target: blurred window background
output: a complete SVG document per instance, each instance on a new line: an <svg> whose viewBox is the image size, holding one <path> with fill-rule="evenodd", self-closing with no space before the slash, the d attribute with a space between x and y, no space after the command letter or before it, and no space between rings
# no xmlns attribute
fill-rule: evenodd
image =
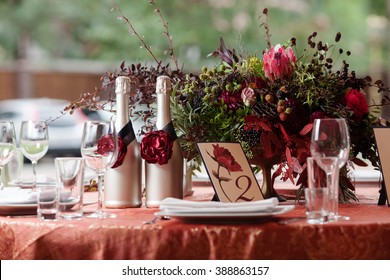
<svg viewBox="0 0 390 280"><path fill-rule="evenodd" d="M120 20L120 14L116 11L112 0L85 0L81 1L43 0L0 0L0 100L16 98L47 97L72 100L100 85L100 76L107 71L114 72L124 60L126 64L154 62L136 37L131 35L126 24ZM293 37L297 38L297 45L301 48L307 47L307 37L314 31L318 32L318 37L325 42L334 42L335 35L339 30L343 36L339 46L352 52L352 58L348 63L362 76L371 75L373 79L388 80L388 57L389 47L388 20L389 0L346 0L340 1L328 0L156 0L167 23L172 37L175 54L184 70L196 72L204 65L213 65L217 60L206 56L219 47L219 37L223 37L228 47L251 52L260 52L266 48L265 28L260 27L262 10L267 7L269 11L272 44L285 43ZM169 61L169 45L161 22L149 0L116 0L115 2L159 59Z"/></svg>

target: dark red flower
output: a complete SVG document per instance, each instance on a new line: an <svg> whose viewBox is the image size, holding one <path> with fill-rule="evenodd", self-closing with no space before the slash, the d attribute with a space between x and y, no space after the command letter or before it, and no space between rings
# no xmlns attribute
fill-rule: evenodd
<svg viewBox="0 0 390 280"><path fill-rule="evenodd" d="M359 91L354 89L350 89L345 96L346 104L347 107L353 111L356 117L360 119L362 116L368 113L368 106L367 102L363 93Z"/></svg>
<svg viewBox="0 0 390 280"><path fill-rule="evenodd" d="M148 163L157 163L161 165L168 163L168 162L172 155L173 151L173 142L165 131L161 130L156 130L158 131L153 131L146 134L143 138L140 145L141 153L141 157Z"/></svg>
<svg viewBox="0 0 390 280"><path fill-rule="evenodd" d="M118 136L118 155L117 159L115 163L112 167L113 168L115 168L121 165L122 165L124 159L127 153L127 145L125 145L121 137Z"/></svg>
<svg viewBox="0 0 390 280"><path fill-rule="evenodd" d="M227 105L229 110L236 111L243 103L240 92L231 92L225 91L220 95L219 100L222 101L223 99L224 104L226 104Z"/></svg>
<svg viewBox="0 0 390 280"><path fill-rule="evenodd" d="M98 140L98 147L96 153L103 155L101 156L106 156L110 153L115 152L116 146L115 139L113 135L111 134L107 134L103 136Z"/></svg>
<svg viewBox="0 0 390 280"><path fill-rule="evenodd" d="M230 151L225 148L221 147L220 148L218 144L214 145L213 146L214 150L213 151L214 156L216 161L222 166L226 168L229 172L237 172L242 171L242 168L239 163L235 161L234 157L231 155Z"/></svg>
<svg viewBox="0 0 390 280"><path fill-rule="evenodd" d="M313 123L315 119L322 119L327 117L325 113L321 111L316 111L311 114L309 119L309 123Z"/></svg>

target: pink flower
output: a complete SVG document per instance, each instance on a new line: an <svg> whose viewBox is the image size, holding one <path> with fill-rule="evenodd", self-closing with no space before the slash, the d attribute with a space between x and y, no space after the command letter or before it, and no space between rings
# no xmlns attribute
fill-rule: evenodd
<svg viewBox="0 0 390 280"><path fill-rule="evenodd" d="M291 48L285 48L278 44L274 47L264 53L263 60L265 74L268 79L272 81L279 79L283 79L290 78L294 71L294 66L296 59L294 54Z"/></svg>
<svg viewBox="0 0 390 280"><path fill-rule="evenodd" d="M241 93L241 97L245 105L249 107L250 106L254 105L254 104L256 101L256 97L255 93L253 89L249 87L245 88L244 88Z"/></svg>

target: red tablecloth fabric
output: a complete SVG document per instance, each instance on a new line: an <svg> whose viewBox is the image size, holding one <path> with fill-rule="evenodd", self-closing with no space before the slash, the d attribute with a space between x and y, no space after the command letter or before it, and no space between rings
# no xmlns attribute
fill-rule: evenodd
<svg viewBox="0 0 390 280"><path fill-rule="evenodd" d="M376 206L377 198L363 200L359 203L340 205L340 214L350 216L352 220L331 223L324 225L310 225L303 219L285 226L277 222L294 217L306 217L303 203L290 200L286 203L297 205L293 211L267 221L258 221L210 223L184 223L178 220L161 220L153 225L144 225L143 221L151 220L157 209L139 208L132 209L110 210L119 214L117 219L92 219L84 218L78 221L59 221L49 222L40 221L35 217L0 217L0 259L75 259L79 260L112 259L259 259L390 259L390 208L386 206ZM194 188L195 194L187 199L200 200L210 200L213 189L205 187ZM92 204L88 209L93 210Z"/></svg>

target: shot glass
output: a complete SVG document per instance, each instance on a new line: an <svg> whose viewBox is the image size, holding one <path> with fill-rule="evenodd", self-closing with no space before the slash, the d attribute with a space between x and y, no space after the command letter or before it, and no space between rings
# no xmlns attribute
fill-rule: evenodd
<svg viewBox="0 0 390 280"><path fill-rule="evenodd" d="M327 188L329 197L329 220L336 220L336 217L338 217L338 204L339 182L339 161L338 157L307 157L307 166L308 188Z"/></svg>
<svg viewBox="0 0 390 280"><path fill-rule="evenodd" d="M59 191L59 211L58 213L60 218L69 220L76 219L81 219L83 215L83 202L84 184L84 180L85 160L80 157L55 157L56 178L57 184Z"/></svg>
<svg viewBox="0 0 390 280"><path fill-rule="evenodd" d="M310 224L323 224L328 222L329 208L329 188L305 188L305 200L306 212L307 222Z"/></svg>
<svg viewBox="0 0 390 280"><path fill-rule="evenodd" d="M48 221L52 220L56 220L58 216L59 194L58 189L56 184L44 185L40 184L36 186L37 198L37 213L38 219Z"/></svg>

